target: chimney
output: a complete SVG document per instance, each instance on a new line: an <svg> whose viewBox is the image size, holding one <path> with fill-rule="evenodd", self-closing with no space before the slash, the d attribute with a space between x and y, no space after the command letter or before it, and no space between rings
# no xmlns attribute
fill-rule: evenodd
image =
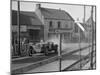
<svg viewBox="0 0 100 75"><path fill-rule="evenodd" d="M36 4L36 8L39 9L41 6L41 4Z"/></svg>
<svg viewBox="0 0 100 75"><path fill-rule="evenodd" d="M61 10L61 8L58 9Z"/></svg>

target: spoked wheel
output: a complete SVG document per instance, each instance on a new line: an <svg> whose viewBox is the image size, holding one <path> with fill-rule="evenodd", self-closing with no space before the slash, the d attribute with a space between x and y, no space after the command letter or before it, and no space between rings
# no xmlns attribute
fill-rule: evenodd
<svg viewBox="0 0 100 75"><path fill-rule="evenodd" d="M57 55L58 51L57 50L54 51Z"/></svg>
<svg viewBox="0 0 100 75"><path fill-rule="evenodd" d="M34 47L30 46L29 51L29 56L32 56L33 52L33 48Z"/></svg>
<svg viewBox="0 0 100 75"><path fill-rule="evenodd" d="M32 51L31 53L32 49L29 49L29 56L32 56Z"/></svg>
<svg viewBox="0 0 100 75"><path fill-rule="evenodd" d="M46 56L50 55L49 54L47 48L44 53L45 53Z"/></svg>

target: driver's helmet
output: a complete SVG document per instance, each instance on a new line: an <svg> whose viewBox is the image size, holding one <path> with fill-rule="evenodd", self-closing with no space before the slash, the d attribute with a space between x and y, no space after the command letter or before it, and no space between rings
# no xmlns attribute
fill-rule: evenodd
<svg viewBox="0 0 100 75"><path fill-rule="evenodd" d="M29 46L32 46L34 44L31 42L29 42Z"/></svg>

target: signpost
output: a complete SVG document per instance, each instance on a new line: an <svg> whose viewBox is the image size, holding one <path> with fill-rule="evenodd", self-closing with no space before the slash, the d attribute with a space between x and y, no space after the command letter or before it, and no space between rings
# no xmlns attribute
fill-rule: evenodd
<svg viewBox="0 0 100 75"><path fill-rule="evenodd" d="M62 54L61 56L62 46L62 33L64 33L60 30L56 30L55 32L59 34L59 48L58 52L59 62L59 70L61 73L61 62Z"/></svg>

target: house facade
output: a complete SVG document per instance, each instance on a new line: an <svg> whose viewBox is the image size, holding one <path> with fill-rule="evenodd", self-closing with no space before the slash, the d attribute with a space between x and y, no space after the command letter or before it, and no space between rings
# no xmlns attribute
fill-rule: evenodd
<svg viewBox="0 0 100 75"><path fill-rule="evenodd" d="M36 8L34 12L24 11L20 11L19 20L20 18L19 22L20 26L20 42L22 43L24 40L24 43L26 39L28 41L26 42L31 42L36 43L42 41L40 40L49 41L47 40L55 38L58 39L61 32L62 35L62 38L63 42L69 43L67 42L72 42L74 37L75 31L74 33L75 27L74 27L75 25L74 20L70 15L70 14L65 11L60 9L56 9L46 8L41 7L41 4L36 4ZM18 43L18 22L17 24L18 20L17 11L13 10L12 11L12 28L11 26L12 30L12 42L13 48L15 48L13 52L13 54L17 54L18 53L16 48L19 48L17 47ZM26 53L21 52L24 54Z"/></svg>
<svg viewBox="0 0 100 75"><path fill-rule="evenodd" d="M44 30L43 24L42 23L38 18L36 14L34 12L20 11L20 17L19 15L20 19L19 17L20 21L19 19L20 29L20 45L22 45L22 42L25 42L26 44L30 42L36 43L34 42L40 42L40 39L42 39L44 34L43 30ZM17 21L18 23L17 17L18 19L17 15L17 11L13 10L12 11L12 19L11 17L12 21L12 25L11 27L12 33L12 39L11 37L12 41L12 49L13 47L12 51L12 55L18 55L19 54L18 45L18 33L19 27L18 29L18 25ZM21 49L20 48L21 55L28 55L26 53L28 52L24 51L27 49ZM21 48L21 46L19 47ZM25 45L24 47L26 47Z"/></svg>
<svg viewBox="0 0 100 75"><path fill-rule="evenodd" d="M74 27L75 25L74 30L74 38L73 36L74 41L77 41L77 43L79 39L79 35L81 37L81 41L84 42L91 42L92 40L93 35L94 35L94 39L95 39L96 33L95 25L96 25L94 21L93 22L90 16L85 23L81 23L80 21L80 25L84 28L84 31L81 30L77 24L78 23L75 23ZM93 29L94 29L94 33L91 32L93 31L92 28L92 21L93 23L94 28ZM79 31L79 29L80 29L80 30Z"/></svg>
<svg viewBox="0 0 100 75"><path fill-rule="evenodd" d="M91 15L88 19L85 24L86 24L86 38L90 39L88 41L91 42L93 40L94 37L94 41L96 39L96 24L95 21L92 19ZM92 26L92 25L94 25ZM93 27L93 28L92 28Z"/></svg>
<svg viewBox="0 0 100 75"><path fill-rule="evenodd" d="M44 41L48 41L46 40L57 37L58 39L59 33L63 32L62 33L62 37L64 41L68 42L69 40L69 43L72 39L74 28L74 19L69 15L70 14L64 11L65 10L57 9L45 8L41 7L41 4L37 4L36 7L35 13L36 13L41 21L44 25ZM58 34L57 31L60 30L60 31Z"/></svg>
<svg viewBox="0 0 100 75"><path fill-rule="evenodd" d="M37 15L33 12L20 11L20 33L21 31L20 36L22 38L28 37L26 38L30 39L31 42L33 40L34 41L38 39L38 37L42 37L43 31L43 26L42 22L38 19ZM16 36L14 37L18 36L16 35L18 30L17 19L17 11L12 11L12 32L15 33Z"/></svg>

